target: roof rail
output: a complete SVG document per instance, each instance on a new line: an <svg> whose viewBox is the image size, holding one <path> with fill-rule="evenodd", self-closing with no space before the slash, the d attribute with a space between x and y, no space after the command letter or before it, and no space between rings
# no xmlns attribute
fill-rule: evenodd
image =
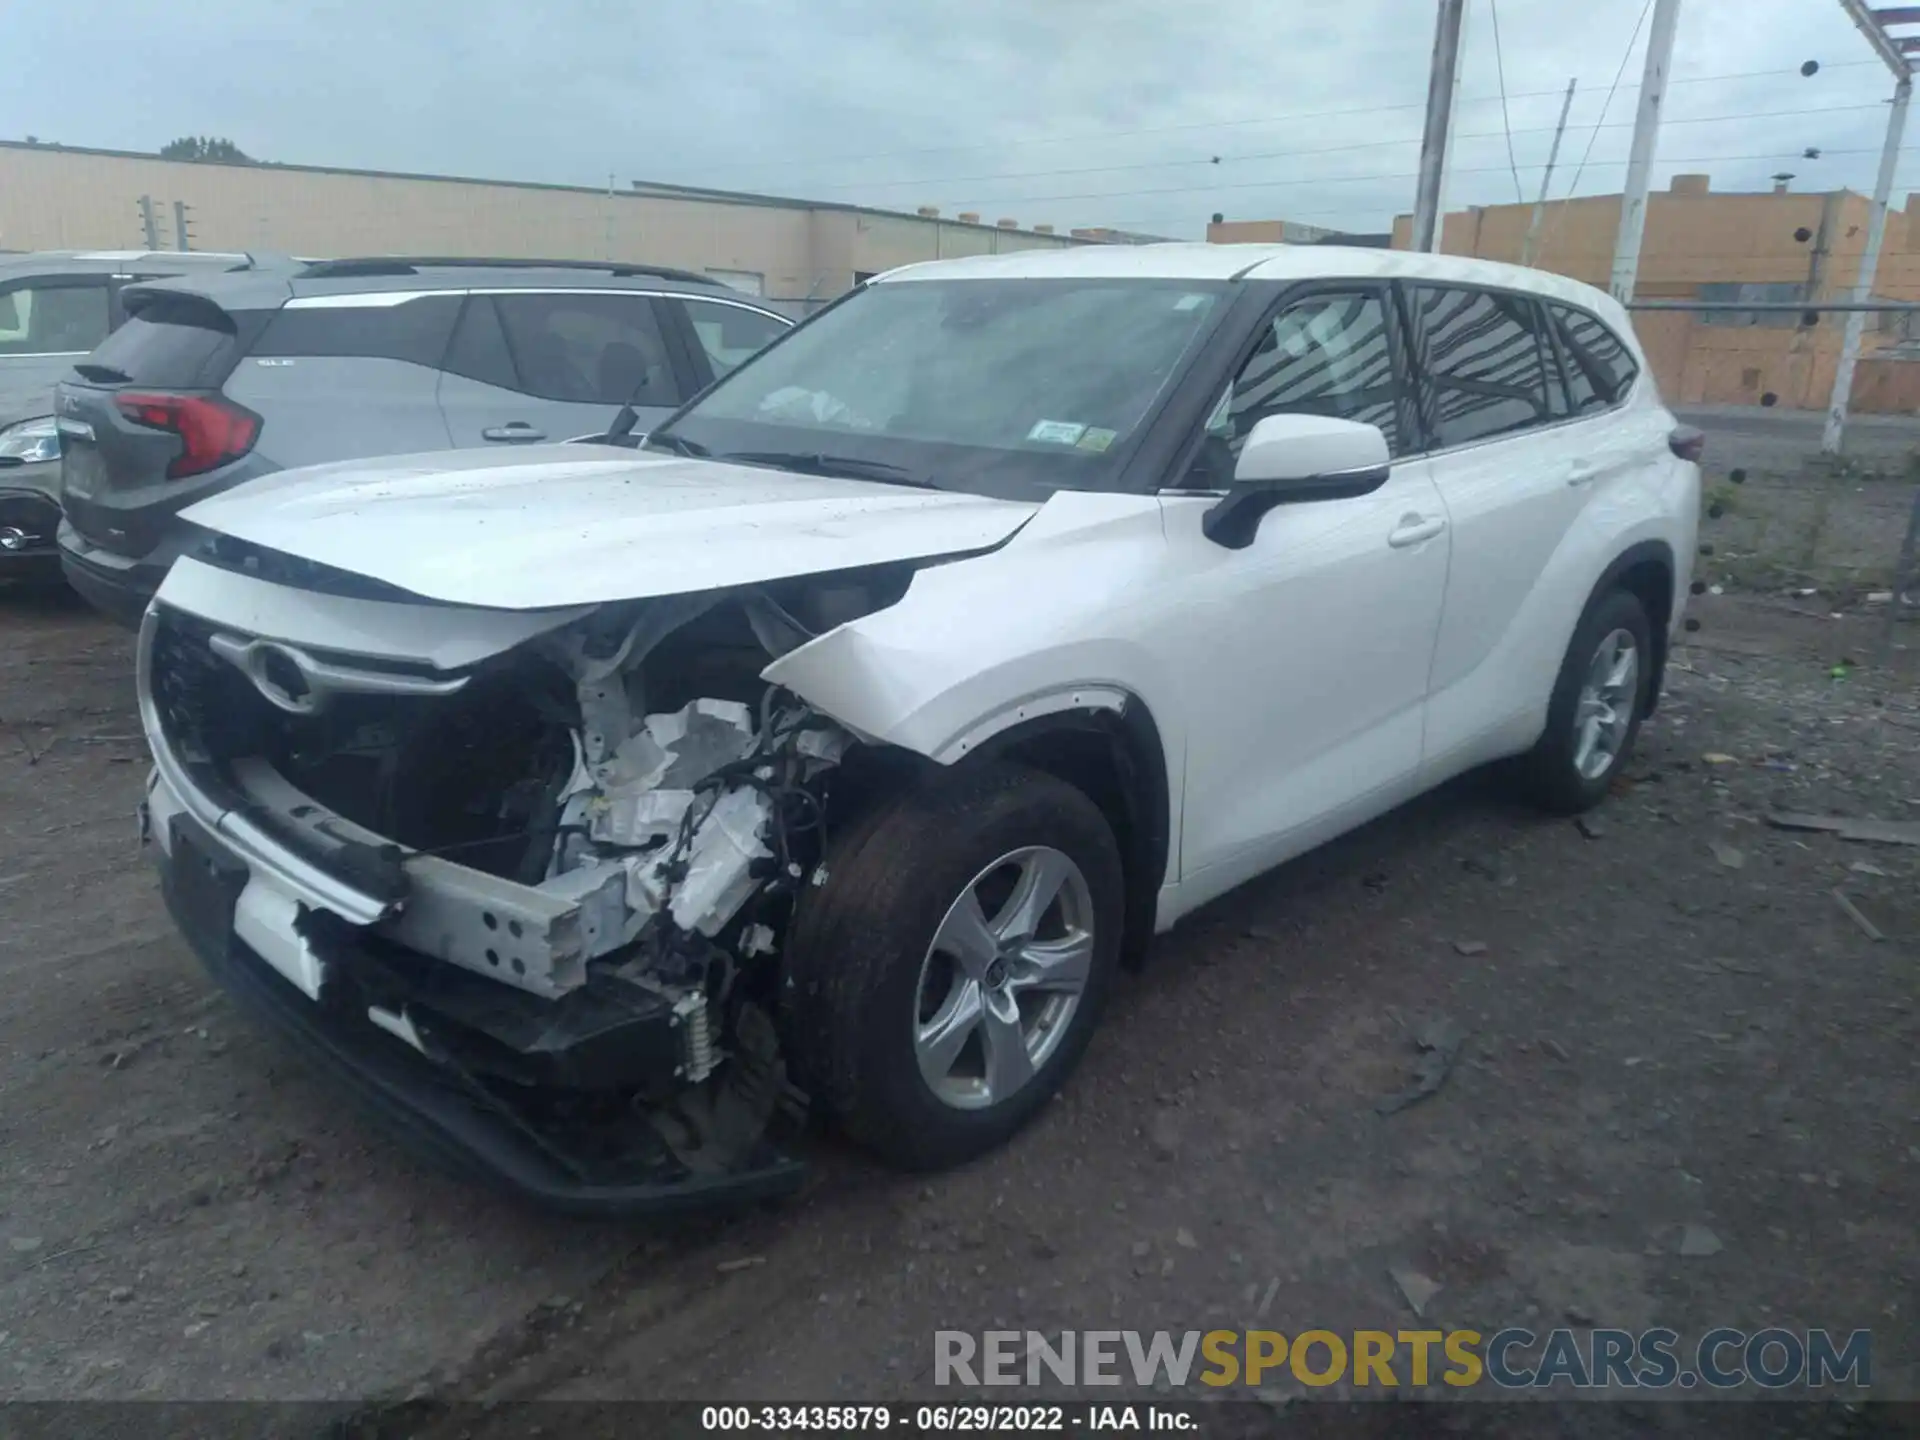
<svg viewBox="0 0 1920 1440"><path fill-rule="evenodd" d="M528 268L580 270L620 276L640 276L706 285L720 284L713 277L683 269L640 263L567 259L457 257L375 256L324 260L310 263L300 273L300 278L337 278L417 274L424 269L451 268Z"/></svg>
<svg viewBox="0 0 1920 1440"><path fill-rule="evenodd" d="M266 270L291 270L310 263L279 252L257 250L244 252L238 257L239 263L229 267L230 272Z"/></svg>

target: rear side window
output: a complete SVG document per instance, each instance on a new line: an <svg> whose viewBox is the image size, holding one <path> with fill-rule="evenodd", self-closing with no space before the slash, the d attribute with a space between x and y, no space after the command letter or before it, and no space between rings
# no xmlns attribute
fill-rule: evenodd
<svg viewBox="0 0 1920 1440"><path fill-rule="evenodd" d="M86 353L107 337L109 328L108 289L105 282L61 285L28 283L0 292L0 356Z"/></svg>
<svg viewBox="0 0 1920 1440"><path fill-rule="evenodd" d="M390 359L437 368L445 353L461 303L460 295L436 295L409 300L397 305L288 306L274 314L250 353L260 357L349 357Z"/></svg>
<svg viewBox="0 0 1920 1440"><path fill-rule="evenodd" d="M1638 376L1638 367L1625 343L1603 323L1588 313L1555 304L1549 307L1567 352L1568 366L1567 382L1575 413L1583 414L1607 408L1624 398Z"/></svg>
<svg viewBox="0 0 1920 1440"><path fill-rule="evenodd" d="M643 406L677 405L682 397L651 299L647 296L555 292L499 294L493 297L520 391L549 400L618 406L631 399Z"/></svg>
<svg viewBox="0 0 1920 1440"><path fill-rule="evenodd" d="M122 373L133 384L179 389L212 388L221 385L237 364L241 351L235 318L210 302L163 295L138 303L134 315L95 349L89 365Z"/></svg>
<svg viewBox="0 0 1920 1440"><path fill-rule="evenodd" d="M709 361L715 378L723 377L789 328L786 323L764 313L739 306L689 298L682 302L694 332Z"/></svg>
<svg viewBox="0 0 1920 1440"><path fill-rule="evenodd" d="M1450 287L1415 286L1412 295L1425 343L1425 368L1430 390L1437 445L1449 447L1520 431L1547 422L1549 413L1544 355L1530 302L1520 296Z"/></svg>

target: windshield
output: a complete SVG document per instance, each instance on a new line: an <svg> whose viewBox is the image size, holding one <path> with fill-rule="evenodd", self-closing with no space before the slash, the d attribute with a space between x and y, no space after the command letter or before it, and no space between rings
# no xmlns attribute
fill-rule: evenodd
<svg viewBox="0 0 1920 1440"><path fill-rule="evenodd" d="M1228 296L1221 282L1080 278L892 282L873 285L806 325L726 379L649 439L649 444L791 468L855 474L1019 498L1062 488L1109 489L1144 423L1216 322Z"/></svg>

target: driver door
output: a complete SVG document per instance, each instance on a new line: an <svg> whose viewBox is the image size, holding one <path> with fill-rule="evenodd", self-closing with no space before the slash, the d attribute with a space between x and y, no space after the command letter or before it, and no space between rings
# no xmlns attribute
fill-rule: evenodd
<svg viewBox="0 0 1920 1440"><path fill-rule="evenodd" d="M1213 543L1202 534L1201 520L1227 486L1240 447L1259 418L1289 412L1333 416L1378 425L1396 458L1419 449L1405 337L1390 286L1345 282L1280 302L1215 409L1184 488L1162 492L1164 524L1184 582L1179 664L1188 717L1181 855L1183 910L1402 801L1416 785L1422 752L1423 713L1447 578L1449 550L1448 516L1425 459L1397 459L1386 485L1368 496L1281 505L1266 514L1251 545L1235 551Z"/></svg>

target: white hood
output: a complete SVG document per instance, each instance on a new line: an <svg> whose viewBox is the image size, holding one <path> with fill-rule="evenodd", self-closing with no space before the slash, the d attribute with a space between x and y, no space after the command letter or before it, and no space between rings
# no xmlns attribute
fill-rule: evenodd
<svg viewBox="0 0 1920 1440"><path fill-rule="evenodd" d="M1010 537L1040 508L1037 504L581 445L554 445L513 452L459 451L348 462L270 475L183 511L190 522L264 547L391 584L414 594L454 604L516 610L593 604L710 589L988 548Z"/></svg>

